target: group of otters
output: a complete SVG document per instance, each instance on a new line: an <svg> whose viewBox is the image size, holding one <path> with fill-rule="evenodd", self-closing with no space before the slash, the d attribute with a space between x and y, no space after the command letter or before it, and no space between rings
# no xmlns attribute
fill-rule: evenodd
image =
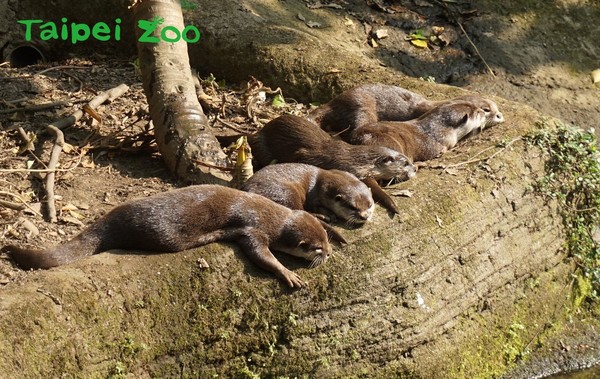
<svg viewBox="0 0 600 379"><path fill-rule="evenodd" d="M125 203L116 207L68 242L45 250L35 250L8 245L2 248L22 269L48 268L69 263L83 257L113 249L135 250L153 252L177 252L219 241L235 242L255 264L279 277L290 287L299 288L306 284L299 275L283 266L270 251L279 251L309 260L311 268L324 263L332 253L329 237L339 242L346 242L327 222L337 220L360 226L372 217L375 198L392 212L398 212L393 202L378 185L377 181L406 180L417 174L413 162L432 159L452 148L462 138L479 133L484 128L504 121L502 114L493 100L474 95L443 101L431 101L402 87L380 84L367 84L350 89L310 113L307 119L292 115L283 115L271 121L249 139L255 165L262 168L244 184L242 190L216 185L193 185Z"/></svg>

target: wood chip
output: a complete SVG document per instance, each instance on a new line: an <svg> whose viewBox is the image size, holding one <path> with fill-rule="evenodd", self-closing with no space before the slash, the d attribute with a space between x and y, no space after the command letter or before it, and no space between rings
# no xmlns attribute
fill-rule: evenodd
<svg viewBox="0 0 600 379"><path fill-rule="evenodd" d="M409 198L413 196L414 192L410 190L406 189L401 189L403 190L393 190L389 193L393 196L398 196L409 197Z"/></svg>
<svg viewBox="0 0 600 379"><path fill-rule="evenodd" d="M592 80L594 84L600 82L600 69L595 69L597 70L592 71L591 76L592 76Z"/></svg>

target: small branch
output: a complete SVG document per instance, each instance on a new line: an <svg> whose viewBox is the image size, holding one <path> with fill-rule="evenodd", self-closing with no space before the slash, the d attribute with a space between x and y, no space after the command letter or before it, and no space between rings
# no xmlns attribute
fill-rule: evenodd
<svg viewBox="0 0 600 379"><path fill-rule="evenodd" d="M71 69L89 69L94 67L92 66L75 66L67 65L64 65L60 66L56 66L45 69L34 74L34 76L36 75L40 75L54 70Z"/></svg>
<svg viewBox="0 0 600 379"><path fill-rule="evenodd" d="M479 58L480 58L488 70L490 74L494 77L496 77L496 76L491 68L483 57L474 43L469 36L461 23L457 21L457 23L460 28L471 45L474 49Z"/></svg>
<svg viewBox="0 0 600 379"><path fill-rule="evenodd" d="M15 210L20 211L26 208L27 207L23 204L16 203L8 201L2 200L0 200L0 206L11 209Z"/></svg>
<svg viewBox="0 0 600 379"><path fill-rule="evenodd" d="M51 124L46 127L49 132L53 133L56 137L54 145L52 149L50 159L48 165L48 170L54 170L58 163L59 157L64 145L64 135L61 130ZM49 221L53 223L57 222L54 191L55 171L50 171L46 177L46 185L47 205Z"/></svg>
<svg viewBox="0 0 600 379"><path fill-rule="evenodd" d="M222 119L218 116L217 115L216 120L217 120L230 129L235 131L243 135L248 135L252 133L248 131L244 131L238 128L234 125Z"/></svg>
<svg viewBox="0 0 600 379"><path fill-rule="evenodd" d="M54 193L54 184L56 168L60 154L64 145L64 135L60 129L70 126L83 117L84 111L80 109L68 117L53 123L45 127L48 131L56 136L55 144L52 149L50 160L48 166L48 174L46 177L46 188L48 213L49 221L55 223L57 220ZM126 92L129 87L124 84L119 85L119 86L100 94L92 99L87 105L90 108L94 109L107 100L112 100Z"/></svg>
<svg viewBox="0 0 600 379"><path fill-rule="evenodd" d="M87 100L74 100L72 101L62 101L42 104L34 105L18 108L14 108L4 109L0 110L0 114L4 114L16 112L34 112L54 108L65 106L67 105L81 103Z"/></svg>
<svg viewBox="0 0 600 379"><path fill-rule="evenodd" d="M454 168L473 163L476 163L489 160L493 158L505 150L513 144L513 143L522 139L522 137L517 137L510 141L503 147L494 153L489 156L481 158L476 159L472 159L454 164L448 165L442 165L430 166L430 168L437 169L443 169ZM473 156L475 157L486 151L492 147L487 148L476 154Z"/></svg>
<svg viewBox="0 0 600 379"><path fill-rule="evenodd" d="M41 217L42 215L30 206L29 206L25 200L18 195L8 192L4 191L0 191L0 195L5 195L10 196L18 200L19 201L32 212L37 215ZM10 203L12 202L8 202L6 203Z"/></svg>

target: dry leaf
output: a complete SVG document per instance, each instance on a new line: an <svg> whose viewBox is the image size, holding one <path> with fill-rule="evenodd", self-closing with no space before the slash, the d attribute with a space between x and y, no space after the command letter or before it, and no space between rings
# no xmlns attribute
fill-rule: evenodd
<svg viewBox="0 0 600 379"><path fill-rule="evenodd" d="M459 174L459 170L451 168L446 168L445 167L444 172L450 175L457 176Z"/></svg>
<svg viewBox="0 0 600 379"><path fill-rule="evenodd" d="M321 26L321 24L317 22L312 21L308 21L304 23L311 28L320 28Z"/></svg>
<svg viewBox="0 0 600 379"><path fill-rule="evenodd" d="M436 223L437 223L439 227L443 227L443 223L439 216L437 215L435 215Z"/></svg>
<svg viewBox="0 0 600 379"><path fill-rule="evenodd" d="M82 158L81 165L82 167L87 168L95 168L95 164L92 160L87 157L83 159Z"/></svg>
<svg viewBox="0 0 600 379"><path fill-rule="evenodd" d="M78 210L78 207L70 203L69 203L65 205L61 208L61 211L71 211Z"/></svg>
<svg viewBox="0 0 600 379"><path fill-rule="evenodd" d="M66 143L64 143L61 150L67 154L73 153L71 152L75 151L75 147L73 145Z"/></svg>
<svg viewBox="0 0 600 379"><path fill-rule="evenodd" d="M198 266L202 269L206 269L210 267L209 265L204 258L198 258L197 262Z"/></svg>
<svg viewBox="0 0 600 379"><path fill-rule="evenodd" d="M383 29L378 29L373 31L372 34L375 38L380 40L381 39L386 38L389 36L388 31L389 30L385 29L381 28Z"/></svg>
<svg viewBox="0 0 600 379"><path fill-rule="evenodd" d="M81 214L75 211L71 210L70 212L69 210L69 214L73 217L80 220L82 220L86 217Z"/></svg>
<svg viewBox="0 0 600 379"><path fill-rule="evenodd" d="M415 39L410 41L413 45L418 47L421 48L427 48L428 46L428 42L424 40Z"/></svg>
<svg viewBox="0 0 600 379"><path fill-rule="evenodd" d="M81 221L74 217L70 216L65 216L61 218L62 221L67 223L79 226L84 226L84 225Z"/></svg>
<svg viewBox="0 0 600 379"><path fill-rule="evenodd" d="M300 13L298 13L297 18L301 20L302 21L306 21L306 18Z"/></svg>
<svg viewBox="0 0 600 379"><path fill-rule="evenodd" d="M351 19L346 16L344 16L344 25L346 26L350 26L354 25L354 23Z"/></svg>

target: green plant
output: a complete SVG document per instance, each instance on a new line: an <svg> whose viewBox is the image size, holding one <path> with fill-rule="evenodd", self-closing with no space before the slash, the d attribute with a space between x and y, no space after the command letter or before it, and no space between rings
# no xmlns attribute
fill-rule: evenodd
<svg viewBox="0 0 600 379"><path fill-rule="evenodd" d="M556 200L566 233L566 249L576 264L574 306L578 306L586 299L596 301L600 299L600 246L594 236L600 223L600 156L594 131L588 131L558 123L552 128L547 121L542 121L542 128L526 137L529 143L540 148L548 158L545 164L546 175L534 183L534 189L548 200Z"/></svg>

